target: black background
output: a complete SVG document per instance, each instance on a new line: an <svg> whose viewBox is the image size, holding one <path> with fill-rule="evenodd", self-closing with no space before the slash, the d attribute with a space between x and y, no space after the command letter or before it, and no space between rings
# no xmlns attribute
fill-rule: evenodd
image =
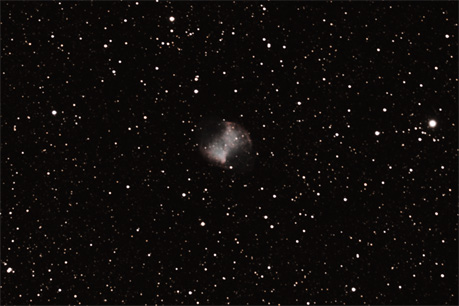
<svg viewBox="0 0 459 306"><path fill-rule="evenodd" d="M404 2L382 3L358 2L197 2L123 3L101 2L2 2L2 88L1 93L2 135L1 304L377 304L457 304L457 66L457 2ZM253 142L254 168L243 174L209 165L199 152L199 122L210 118L236 122L249 131ZM436 127L429 126L429 120L436 120Z"/></svg>

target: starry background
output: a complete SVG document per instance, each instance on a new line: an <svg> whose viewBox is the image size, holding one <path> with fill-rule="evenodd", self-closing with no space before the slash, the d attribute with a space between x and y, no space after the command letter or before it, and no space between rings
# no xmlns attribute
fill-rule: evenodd
<svg viewBox="0 0 459 306"><path fill-rule="evenodd" d="M331 3L321 2L238 2L115 3L1 2L2 69L1 294L2 304L391 304L457 304L458 269L457 248L457 98L458 2ZM235 122L251 133L254 160L252 170L241 173L212 166L199 154L199 123L209 117Z"/></svg>

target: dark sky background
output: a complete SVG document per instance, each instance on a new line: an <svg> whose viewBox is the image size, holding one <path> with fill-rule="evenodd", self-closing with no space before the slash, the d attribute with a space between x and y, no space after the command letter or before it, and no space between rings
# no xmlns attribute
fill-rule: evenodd
<svg viewBox="0 0 459 306"><path fill-rule="evenodd" d="M1 304L431 304L458 304L457 214L458 160L458 2L242 2L159 2L73 2L2 2L1 97L2 132L1 207ZM225 169L210 163L200 154L199 145L205 120L230 121L249 131L252 144L250 169ZM248 163L240 156L239 165Z"/></svg>

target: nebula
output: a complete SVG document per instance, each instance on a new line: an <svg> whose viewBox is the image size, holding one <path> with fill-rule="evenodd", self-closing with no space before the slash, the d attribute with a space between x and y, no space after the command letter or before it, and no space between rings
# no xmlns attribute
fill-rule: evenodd
<svg viewBox="0 0 459 306"><path fill-rule="evenodd" d="M251 146L251 141L247 132L239 125L233 122L222 122L217 124L216 131L211 136L207 138L205 142L201 147L201 151L208 160L226 168L233 168L233 162L239 157L239 153L249 153Z"/></svg>

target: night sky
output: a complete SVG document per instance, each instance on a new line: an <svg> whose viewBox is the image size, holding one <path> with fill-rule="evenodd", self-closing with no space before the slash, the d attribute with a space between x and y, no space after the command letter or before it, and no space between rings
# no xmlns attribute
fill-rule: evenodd
<svg viewBox="0 0 459 306"><path fill-rule="evenodd" d="M458 2L192 2L72 2L1 2L1 55L1 304L458 304L458 269L457 210L458 196ZM236 127L221 137L224 126Z"/></svg>

